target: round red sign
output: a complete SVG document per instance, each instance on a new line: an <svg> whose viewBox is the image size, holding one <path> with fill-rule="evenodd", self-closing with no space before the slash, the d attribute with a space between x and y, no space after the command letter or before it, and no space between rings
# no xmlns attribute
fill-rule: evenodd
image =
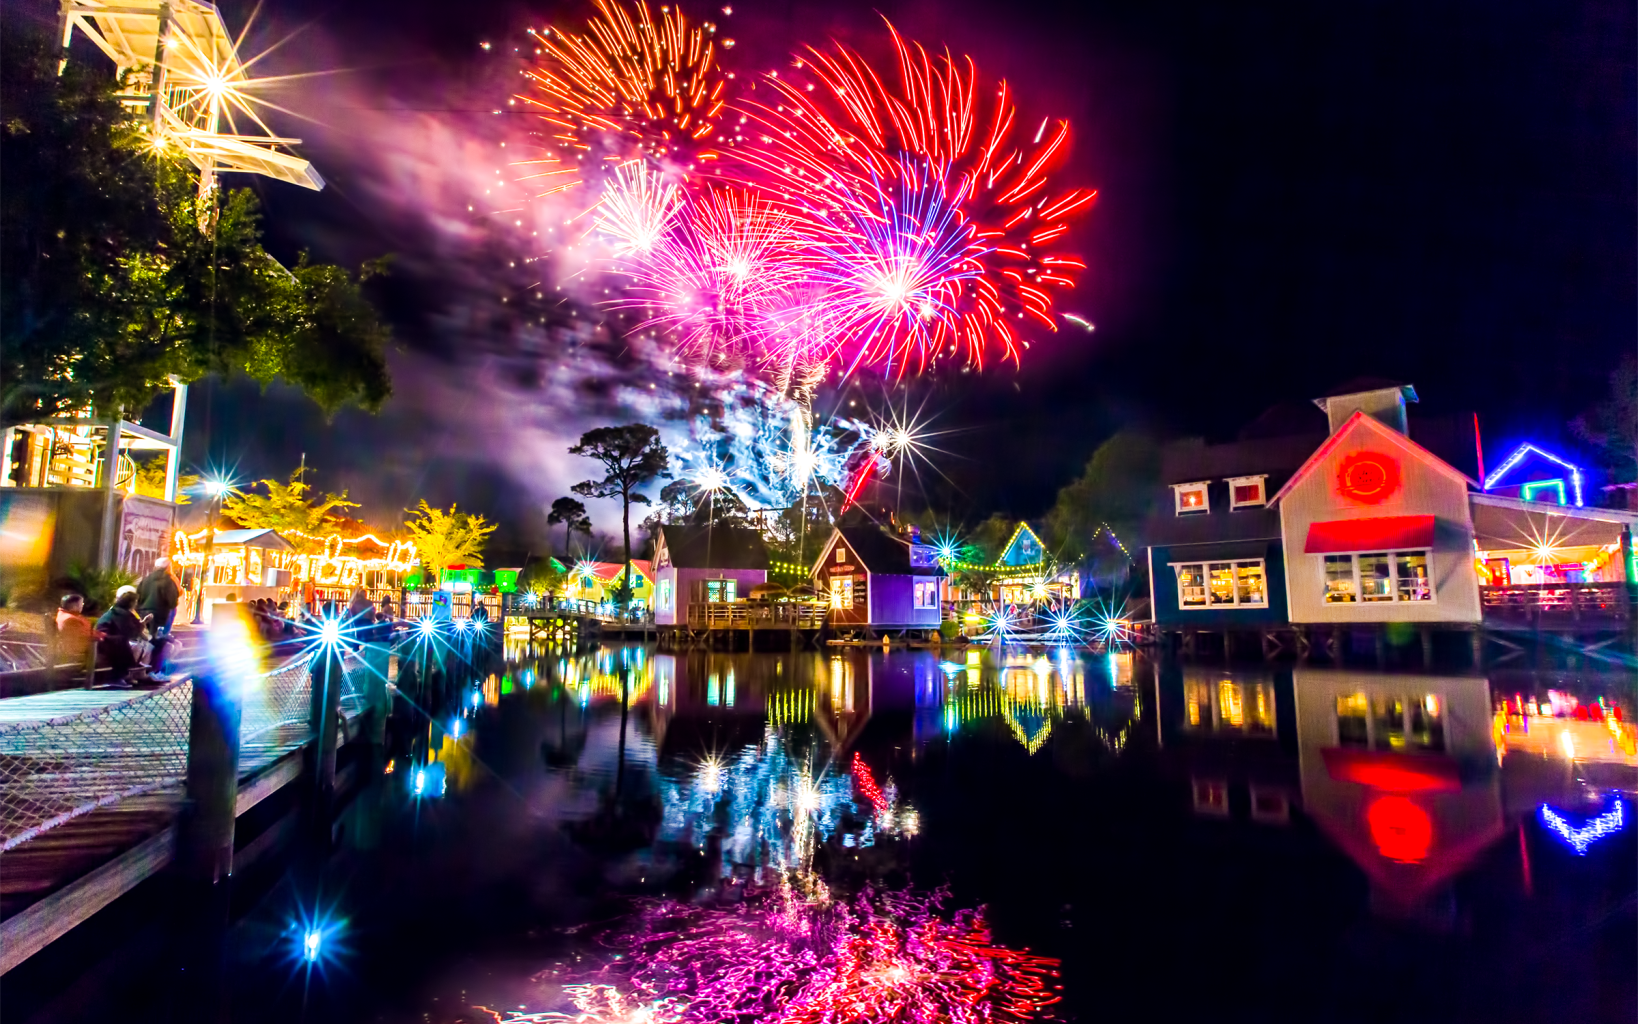
<svg viewBox="0 0 1638 1024"><path fill-rule="evenodd" d="M1340 462L1337 473L1337 489L1343 497L1363 504L1378 504L1394 494L1401 487L1401 474L1397 460L1380 453L1364 451L1350 454Z"/></svg>

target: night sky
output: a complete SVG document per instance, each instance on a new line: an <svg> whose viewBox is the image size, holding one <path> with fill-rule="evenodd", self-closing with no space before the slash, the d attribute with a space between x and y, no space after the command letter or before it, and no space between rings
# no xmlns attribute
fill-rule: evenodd
<svg viewBox="0 0 1638 1024"><path fill-rule="evenodd" d="M909 37L972 54L985 72L1006 77L1019 93L1025 120L1067 115L1074 127L1074 153L1058 181L1099 188L1099 202L1071 240L1091 266L1078 290L1057 303L1097 327L1039 339L1022 364L890 388L868 381L846 398L922 408L944 433L934 496L959 515L1040 514L1102 439L1124 424L1225 439L1272 403L1310 398L1353 376L1391 377L1417 385L1423 414L1478 411L1491 461L1525 438L1573 446L1566 422L1606 391L1606 375L1635 344L1635 18L1630 2L1167 3L736 3L732 18L701 6L739 40L729 63L744 73L782 66L799 41L877 45L880 9ZM319 123L279 122L331 183L320 195L261 181L272 251L355 263L391 251L399 261L382 294L401 350L393 356L397 394L379 419L348 411L331 422L285 388L199 387L190 408L189 459L237 466L241 476L284 475L304 451L324 488L349 488L377 521L420 496L500 516L507 546L539 545L545 504L590 472L561 449L585 427L632 418L584 355L539 349L495 305L515 280L507 246L465 228L461 181L482 175L479 141L505 137L503 102L515 80L505 54L527 26L576 19L580 5L273 1L264 10L246 52L303 29L257 71L347 70L293 86L279 101ZM632 384L644 371L614 358L605 371ZM242 25L250 4L222 3L230 25Z"/></svg>

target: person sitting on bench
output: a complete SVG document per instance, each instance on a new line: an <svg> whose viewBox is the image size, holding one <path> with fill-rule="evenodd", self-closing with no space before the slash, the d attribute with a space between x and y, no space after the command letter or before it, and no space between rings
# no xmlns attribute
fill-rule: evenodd
<svg viewBox="0 0 1638 1024"><path fill-rule="evenodd" d="M96 622L98 665L111 669L111 676L106 685L115 689L130 689L133 685L127 676L140 665L140 657L147 645L143 640L143 626L135 611L137 592L133 586L123 586L117 591L114 603Z"/></svg>

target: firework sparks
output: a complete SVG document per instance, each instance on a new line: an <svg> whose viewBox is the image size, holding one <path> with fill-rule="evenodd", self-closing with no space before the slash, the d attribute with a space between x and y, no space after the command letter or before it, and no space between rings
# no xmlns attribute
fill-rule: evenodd
<svg viewBox="0 0 1638 1024"><path fill-rule="evenodd" d="M950 356L980 368L992 351L1015 361L1026 344L1018 328L1027 321L1055 331L1050 290L1072 287L1085 262L1050 248L1069 231L1069 219L1095 201L1095 190L1052 190L1049 175L1068 151L1069 123L1044 121L1028 142L1019 128L1017 108L1006 82L984 85L971 58L932 58L922 46L906 41L888 25L898 60L898 81L889 85L859 53L839 45L832 52L810 48L794 72L765 79L778 100L742 103L746 116L758 122L760 143L728 147L740 163L802 218L811 235L816 271L827 286L822 304L837 356L849 367L872 365L900 374Z"/></svg>
<svg viewBox="0 0 1638 1024"><path fill-rule="evenodd" d="M806 896L784 883L748 894L738 905L702 907L668 900L648 904L632 928L602 940L620 954L598 984L566 987L578 1013L507 1015L506 1024L553 1021L637 1021L712 1024L728 1021L812 1024L835 1022L932 1022L1012 1024L1046 1019L1060 998L1055 991L1058 961L995 944L981 912L943 913L941 896L867 892L850 903L834 902L821 882Z"/></svg>
<svg viewBox="0 0 1638 1024"><path fill-rule="evenodd" d="M680 6L667 5L655 21L646 1L628 5L607 0L593 0L598 12L579 34L554 27L531 33L543 62L525 74L533 89L515 97L539 112L560 152L577 151L594 155L612 151L621 158L636 154L657 157L675 156L677 148L711 137L724 104L728 79L718 63L719 45L714 22L690 25Z"/></svg>

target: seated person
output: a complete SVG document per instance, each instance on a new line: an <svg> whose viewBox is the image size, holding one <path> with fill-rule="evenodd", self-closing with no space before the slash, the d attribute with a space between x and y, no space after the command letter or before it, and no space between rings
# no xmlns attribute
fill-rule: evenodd
<svg viewBox="0 0 1638 1024"><path fill-rule="evenodd" d="M106 666L112 670L107 686L116 689L129 689L133 687L128 677L140 664L141 656L146 653L143 624L136 614L137 594L134 587L124 586L117 591L114 603L96 622L98 667Z"/></svg>
<svg viewBox="0 0 1638 1024"><path fill-rule="evenodd" d="M60 665L74 665L79 668L84 669L90 651L92 638L92 621L83 614L84 600L82 594L68 593L62 596L55 620L56 640L54 663Z"/></svg>

